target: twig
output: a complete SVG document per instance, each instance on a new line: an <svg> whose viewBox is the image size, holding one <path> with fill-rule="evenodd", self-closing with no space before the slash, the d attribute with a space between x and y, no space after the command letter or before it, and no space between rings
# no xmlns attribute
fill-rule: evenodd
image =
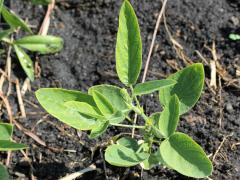
<svg viewBox="0 0 240 180"><path fill-rule="evenodd" d="M197 50L194 51L197 53L197 54L203 61L206 65L210 65L209 64L206 58Z"/></svg>
<svg viewBox="0 0 240 180"><path fill-rule="evenodd" d="M135 132L135 128L136 130L135 126L137 122L137 118L138 116L135 112L133 125L134 126L132 130L132 132L131 137L134 138Z"/></svg>
<svg viewBox="0 0 240 180"><path fill-rule="evenodd" d="M20 150L20 151L24 157L25 159L28 163L30 167L30 170L31 180L37 180L35 176L33 175L33 171L34 169L32 163L32 161L23 150Z"/></svg>
<svg viewBox="0 0 240 180"><path fill-rule="evenodd" d="M6 71L7 75L8 75L8 79L11 80L11 56L12 46L9 46L8 52L7 55ZM12 85L10 81L9 80L8 93L7 91L7 96L9 96L11 92L11 85ZM11 36L11 43L13 40L13 36Z"/></svg>
<svg viewBox="0 0 240 180"><path fill-rule="evenodd" d="M143 76L142 81L143 82L145 82L146 77L150 61L154 45L156 38L156 37L158 30L161 20L163 14L168 0L164 0L163 5L162 3L162 7L159 13L158 17L154 31L152 40L150 48L147 59L145 67Z"/></svg>
<svg viewBox="0 0 240 180"><path fill-rule="evenodd" d="M213 58L214 59L210 61L211 74L211 78L210 85L212 87L215 89L217 88L216 77L217 76L216 73L216 64L218 59L217 57L216 46L215 41L213 41L212 48L211 50L210 48Z"/></svg>
<svg viewBox="0 0 240 180"><path fill-rule="evenodd" d="M163 14L164 26L166 30L167 34L168 35L170 40L173 45L174 50L175 48L176 53L180 59L182 59L185 64L188 65L193 63L191 59L188 57L187 56L184 51L184 47L176 40L173 37L167 25L166 17L165 15L165 11ZM177 67L176 65L175 67ZM177 63L176 64L177 66Z"/></svg>
<svg viewBox="0 0 240 180"><path fill-rule="evenodd" d="M23 99L23 101L35 108L39 109L39 106L30 101L26 99Z"/></svg>
<svg viewBox="0 0 240 180"><path fill-rule="evenodd" d="M12 155L11 151L8 151L7 153L6 166L9 166L11 159L11 153Z"/></svg>
<svg viewBox="0 0 240 180"><path fill-rule="evenodd" d="M20 89L19 81L17 78L16 83L16 88L18 101L22 117L22 118L26 118L26 114L25 109L23 102L22 95Z"/></svg>
<svg viewBox="0 0 240 180"><path fill-rule="evenodd" d="M235 147L239 145L240 145L240 142L238 142L233 144L232 144L231 148L233 151L234 147Z"/></svg>
<svg viewBox="0 0 240 180"><path fill-rule="evenodd" d="M53 1L48 5L48 9L43 21L43 22L40 29L38 34L41 35L47 35L48 29L49 29L50 21L50 16L55 6L55 0L51 0Z"/></svg>
<svg viewBox="0 0 240 180"><path fill-rule="evenodd" d="M87 172L96 170L96 166L93 164L89 166L89 167L82 170L78 172L73 173L64 177L58 180L72 180L78 177L83 175L83 174Z"/></svg>
<svg viewBox="0 0 240 180"><path fill-rule="evenodd" d="M214 162L216 157L218 154L224 143L228 137L233 136L233 133L229 134L231 135L224 136L223 140L222 141L214 154L212 160Z"/></svg>
<svg viewBox="0 0 240 180"><path fill-rule="evenodd" d="M218 85L219 83L219 107L220 105L219 112L219 128L222 128L223 112L222 101L222 89L221 78L220 75L218 79L219 81Z"/></svg>
<svg viewBox="0 0 240 180"><path fill-rule="evenodd" d="M10 124L14 123L13 122L13 116L11 107L7 97L4 96L2 89L2 87L6 77L4 77L4 74L2 74L1 79L1 83L0 96L2 99L6 107L9 118ZM9 46L7 54L7 59L6 63L5 72L7 75L7 79L11 80L11 56L12 46ZM11 151L8 151L7 153L6 166L9 166L11 159ZM9 96L11 92L11 81L9 81L8 84L8 89L7 96ZM13 40L13 36L11 36L11 43Z"/></svg>
<svg viewBox="0 0 240 180"><path fill-rule="evenodd" d="M12 124L14 120L13 118L12 111L10 104L7 98L7 97L4 96L2 92L0 92L0 97L3 101L6 107L9 119L10 123Z"/></svg>
<svg viewBox="0 0 240 180"><path fill-rule="evenodd" d="M36 135L30 131L25 128L15 120L14 119L14 123L19 130L20 130L25 134L30 137L34 140L41 145L45 147L47 146L45 142L42 140Z"/></svg>
<svg viewBox="0 0 240 180"><path fill-rule="evenodd" d="M213 60L211 60L210 63L211 74L210 85L212 87L215 89L217 88L216 77L216 62Z"/></svg>
<svg viewBox="0 0 240 180"><path fill-rule="evenodd" d="M163 5L162 3L162 7L159 13L157 21L155 27L152 40L148 55L144 70L144 73L142 78L142 82L145 82L147 73L148 72L148 68L150 63L151 56L153 51L154 44L156 39L156 37L158 30L161 20L162 17L168 0L164 0ZM135 114L134 119L133 126L135 126L137 122L137 114ZM135 131L135 127L133 127L132 132L132 137L134 137Z"/></svg>
<svg viewBox="0 0 240 180"><path fill-rule="evenodd" d="M12 110L9 102L7 98L7 97L4 96L2 92L0 92L0 96L3 101L3 103L4 103L7 110L8 115L10 123L11 124L12 124L14 119L13 120ZM11 151L8 151L7 156L6 165L7 167L10 163L11 155Z"/></svg>
<svg viewBox="0 0 240 180"><path fill-rule="evenodd" d="M21 91L22 96L24 96L27 90L31 91L31 86L29 78L26 78L23 84Z"/></svg>
<svg viewBox="0 0 240 180"><path fill-rule="evenodd" d="M102 151L102 148L100 148L100 154L103 161L103 166L104 170L105 178L107 180L109 179L107 175L106 164Z"/></svg>
<svg viewBox="0 0 240 180"><path fill-rule="evenodd" d="M233 78L222 66L218 60L217 62L218 57L217 56L215 47L214 43L212 48L208 47L209 46L204 45L205 48L211 52L214 60L215 60L216 66L216 70L219 76L221 76L221 77L225 82L226 86L230 86L230 85L238 89L240 88L240 87L237 82L238 82L238 80Z"/></svg>

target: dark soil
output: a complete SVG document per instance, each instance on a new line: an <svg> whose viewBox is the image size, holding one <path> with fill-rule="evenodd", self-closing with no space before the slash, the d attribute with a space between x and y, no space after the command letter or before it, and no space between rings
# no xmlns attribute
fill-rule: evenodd
<svg viewBox="0 0 240 180"><path fill-rule="evenodd" d="M89 140L86 132L79 132L67 126L50 116L46 116L46 112L41 108L34 97L34 91L41 87L59 87L86 91L90 86L103 83L112 84L120 84L115 71L115 62L114 51L118 21L118 13L121 1L105 0L69 0L58 2L53 15L49 34L61 36L65 41L64 49L58 54L50 56L41 56L37 58L41 67L41 77L32 83L32 92L28 92L25 96L25 107L28 115L26 119L17 119L18 122L28 129L35 127L33 132L41 138L50 148L43 147L17 129L14 134L14 139L29 145L28 156L32 161L32 169L20 152L14 152L9 170L14 179L20 179L19 172L24 179L30 179L31 172L38 179L57 179L69 173L86 168L93 163L98 167L99 171L88 173L80 179L105 179L105 172L110 179L140 179L141 171L140 167L126 168L117 168L107 164L105 171L99 147L112 135L127 130L119 128L110 128L107 134L95 140ZM231 76L236 79L236 70L240 65L240 42L233 42L228 39L228 33L239 32L240 24L240 2L236 0L169 0L166 10L167 23L174 38L182 45L187 56L194 62L202 62L195 50L200 51L207 60L212 58L211 52L204 47L204 45L211 46L214 40L220 63ZM240 80L238 76L237 83L238 87L228 86L222 79L221 102L219 95L219 88L213 93L206 84L200 100L192 110L182 117L178 130L187 133L203 147L207 154L213 156L226 135L230 135L224 143L215 159L212 179L240 179L240 146L233 146L235 142L240 142L240 93L239 88ZM175 64L180 68L185 66L184 62L176 53L162 23L156 39L155 50L152 56L147 79L157 79L176 71L170 64ZM142 0L131 1L138 17L141 30L143 45L143 59L146 60L158 13L161 7L161 0L150 1ZM30 24L38 26L34 31L38 29L46 11L46 7L32 5L29 1L13 0L10 5L12 9L23 17L28 19ZM143 179L187 179L174 171L166 169L160 166L142 173ZM160 110L157 95L152 96L147 96L142 99L142 103L146 104L147 115ZM13 74L23 82L26 78L14 56L13 59ZM16 95L13 91L9 99L15 116L19 110ZM206 64L206 83L210 80L210 68ZM219 128L220 110L223 109L222 128ZM4 109L1 119L7 121L7 114ZM1 68L5 66L5 61L1 60ZM0 159L6 158L6 154L1 154ZM29 101L38 105L39 107L34 107ZM60 151L50 150L54 147Z"/></svg>

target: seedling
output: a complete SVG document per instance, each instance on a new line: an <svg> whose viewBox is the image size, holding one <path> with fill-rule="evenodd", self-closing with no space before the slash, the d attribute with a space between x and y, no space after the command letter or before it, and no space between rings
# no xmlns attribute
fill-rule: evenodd
<svg viewBox="0 0 240 180"><path fill-rule="evenodd" d="M27 53L23 50L25 49L33 52L37 52L41 54L46 54L53 53L57 52L61 50L63 46L63 42L62 38L48 35L47 36L33 35L32 31L28 24L13 12L3 5L3 0L0 0L0 12L4 19L10 27L10 29L0 32L0 41L6 43L14 48L15 52L22 67L26 74L32 82L34 79L34 70L33 63L31 59ZM8 37L19 29L19 28L23 30L30 35L24 36L24 37L20 39L14 40Z"/></svg>
<svg viewBox="0 0 240 180"><path fill-rule="evenodd" d="M234 41L240 40L240 35L238 34L231 34L230 33L229 38Z"/></svg>
<svg viewBox="0 0 240 180"><path fill-rule="evenodd" d="M40 89L36 92L36 96L41 105L52 115L70 126L80 130L90 130L89 138L96 138L104 133L109 126L117 126L129 128L138 128L142 138L138 140L129 136L117 135L111 138L105 152L105 160L112 165L123 167L129 167L139 165L146 169L150 169L155 166L160 165L173 169L184 175L197 178L202 178L211 175L213 169L212 164L201 147L192 139L188 135L176 131L177 125L179 121L179 116L189 111L195 105L201 94L204 83L204 70L203 65L199 63L193 64L171 75L166 79L150 81L143 83L136 84L141 69L142 61L142 46L139 26L137 18L133 9L129 1L125 0L122 5L119 17L119 26L117 35L116 52L116 68L119 79L125 86L125 88L105 84L94 86L89 89L87 94L83 92L77 91L54 88L46 88ZM138 99L139 96L155 92L159 91L159 98L160 102L163 106L163 111L154 113L149 116L146 115ZM145 121L145 126L136 125L128 115L132 110Z"/></svg>
<svg viewBox="0 0 240 180"><path fill-rule="evenodd" d="M26 149L28 147L23 144L16 143L11 140L12 135L13 131L13 126L10 124L4 123L0 123L0 151L10 151ZM3 180L8 180L9 178L8 172L4 166L0 164L0 179Z"/></svg>

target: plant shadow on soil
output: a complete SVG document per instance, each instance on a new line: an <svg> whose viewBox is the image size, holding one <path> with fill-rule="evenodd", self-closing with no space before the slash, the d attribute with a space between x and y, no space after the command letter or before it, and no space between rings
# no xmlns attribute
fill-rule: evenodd
<svg viewBox="0 0 240 180"><path fill-rule="evenodd" d="M118 21L118 14L121 1L105 0L70 0L57 3L51 22L49 34L58 35L64 38L65 42L64 48L61 53L50 56L39 56L38 61L41 68L41 78L36 79L32 84L32 92L26 94L25 99L38 105L38 107L25 102L27 118L18 120L24 127L30 129L42 120L36 127L33 132L49 145L47 146L70 151L55 152L38 144L18 130L14 131L14 139L29 145L28 157L33 161L34 175L38 179L54 179L87 167L93 163L101 170L90 173L78 179L105 179L105 172L110 179L139 179L142 171L138 166L130 168L119 168L106 164L105 171L99 149L92 155L94 148L103 144L113 135L123 132L130 132L125 129L111 127L105 135L95 140L89 140L85 132L79 132L63 124L50 116L46 116L45 111L40 107L35 98L33 92L41 87L60 87L85 91L93 85L106 83L116 85L120 84L115 71L115 64L114 51ZM168 2L166 11L167 23L173 35L183 46L187 56L195 62L202 62L194 50L199 50L208 59L212 58L210 52L202 47L206 45L210 47L215 39L217 52L220 58L220 62L230 75L236 78L236 65L240 66L239 42L233 42L228 39L228 33L237 32L240 25L239 1L219 0L194 1L190 0L172 0ZM239 88L227 87L222 80L223 88L221 92L224 103L219 103L218 90L214 95L206 85L199 102L190 112L182 116L178 130L188 134L201 145L208 155L214 154L225 136L235 132L224 144L215 160L214 165L213 179L238 179L240 175L239 146L231 148L234 143L240 141L240 134L239 130L240 122L240 105ZM163 78L161 74L168 75L176 70L169 65L169 59L180 67L185 67L184 62L178 57L170 42L162 23L156 39L154 51L148 73L148 80ZM140 0L131 1L139 19L143 44L143 59L146 59L158 13L161 6L161 0L152 1ZM29 1L15 0L10 3L12 9L23 17L28 19L31 24L39 26L46 12L46 8L41 6L33 6ZM143 179L187 179L174 171L166 169L161 166L142 173ZM23 158L21 153L17 152L12 155L12 163L9 170L14 179L19 179L15 172L20 172L25 175L25 179L29 179L30 169L28 165L19 163ZM148 96L144 96L141 100L145 105L147 115L161 110L156 93ZM25 77L18 63L13 58L13 74L23 81ZM18 111L17 96L14 90L9 100L15 116ZM223 108L222 121L222 129L219 128L220 108ZM205 66L207 80L209 80L210 72L209 66ZM7 121L7 115L4 110L1 119ZM4 68L5 62L1 62L0 66ZM4 156L0 155L1 161Z"/></svg>

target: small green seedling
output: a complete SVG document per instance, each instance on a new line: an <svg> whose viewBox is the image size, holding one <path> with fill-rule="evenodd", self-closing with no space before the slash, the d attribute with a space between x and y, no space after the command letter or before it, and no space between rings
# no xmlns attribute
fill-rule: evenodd
<svg viewBox="0 0 240 180"><path fill-rule="evenodd" d="M231 34L230 33L229 38L234 41L240 40L240 35L238 34Z"/></svg>
<svg viewBox="0 0 240 180"><path fill-rule="evenodd" d="M32 82L34 79L34 70L33 63L31 59L28 54L23 50L25 49L34 52L39 52L37 53L44 54L55 53L61 50L63 46L63 39L59 37L52 36L46 35L47 36L33 35L33 34L31 29L25 21L24 21L18 16L13 12L3 5L3 0L0 0L0 12L4 19L10 27L10 29L0 32L0 41L4 42L13 47L21 65L26 74ZM9 38L8 37L15 32L19 28L20 28L31 35L24 36L22 39L13 40Z"/></svg>
<svg viewBox="0 0 240 180"><path fill-rule="evenodd" d="M211 162L201 147L192 139L187 135L180 132L176 132L177 125L179 121L179 116L189 111L195 105L201 94L204 83L204 70L203 65L199 63L193 64L170 76L166 79L150 81L143 83L136 84L141 69L142 61L142 46L139 26L137 18L133 9L129 1L124 0L120 12L116 48L116 67L118 76L120 80L125 86L125 88L105 84L94 86L89 89L87 94L83 92L77 91L54 88L46 88L40 89L36 92L36 96L41 105L52 115L61 121L79 130L90 130L89 138L94 138L98 137L104 133L109 126L116 126L130 128L137 128L142 138L138 140L129 136L117 135L110 140L105 152L105 158L107 162L115 166L128 167L139 165L146 169L150 169L155 166L160 165L173 169L184 175L197 178L202 178L211 175L213 167ZM160 102L163 106L163 111L154 113L147 117L138 99L139 96L159 91L159 98ZM128 115L132 111L139 115L145 122L145 126L136 125ZM123 123L126 119L128 123Z"/></svg>
<svg viewBox="0 0 240 180"><path fill-rule="evenodd" d="M13 131L13 126L10 124L4 123L0 123L0 151L12 151L25 149L28 147L23 144L16 143L11 140L12 135ZM9 178L8 172L4 166L0 164L0 180L8 180Z"/></svg>

